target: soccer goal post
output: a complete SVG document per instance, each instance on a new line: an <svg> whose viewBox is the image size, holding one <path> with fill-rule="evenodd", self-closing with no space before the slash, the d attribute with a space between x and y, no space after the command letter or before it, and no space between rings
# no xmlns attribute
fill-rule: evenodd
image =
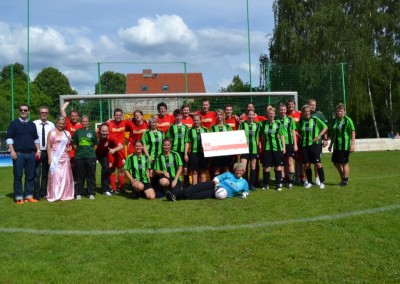
<svg viewBox="0 0 400 284"><path fill-rule="evenodd" d="M71 101L69 108L67 109L67 113L73 109L78 111L82 115L88 115L92 122L102 122L112 117L114 108L118 108L122 109L126 117L132 117L134 110L141 110L146 118L158 113L157 108L158 103L163 102L167 104L169 113L172 113L175 109L181 108L184 103L190 106L191 111L199 110L203 99L209 100L211 105L210 110L223 109L228 104L232 105L234 114L239 115L245 112L248 103L253 103L257 114L264 115L268 104L276 107L281 103L286 103L289 99L293 99L297 107L298 99L297 92L225 92L223 93L174 93L152 94L113 94L91 95L60 95L60 107L67 101Z"/></svg>

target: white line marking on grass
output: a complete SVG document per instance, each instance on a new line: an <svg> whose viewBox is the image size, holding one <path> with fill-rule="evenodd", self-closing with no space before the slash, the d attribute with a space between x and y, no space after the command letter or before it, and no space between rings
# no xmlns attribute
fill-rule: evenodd
<svg viewBox="0 0 400 284"><path fill-rule="evenodd" d="M11 228L0 228L0 232L5 233L24 233L40 235L88 235L92 236L101 235L120 235L124 234L139 235L164 234L177 233L207 232L210 231L225 231L245 229L253 229L283 225L302 223L308 223L321 221L334 220L372 214L400 209L400 204L383 207L375 208L331 215L325 215L307 218L276 221L270 221L258 223L236 225L214 226L201 226L195 227L173 228L145 229L110 230L55 230L45 229L41 230L37 229Z"/></svg>

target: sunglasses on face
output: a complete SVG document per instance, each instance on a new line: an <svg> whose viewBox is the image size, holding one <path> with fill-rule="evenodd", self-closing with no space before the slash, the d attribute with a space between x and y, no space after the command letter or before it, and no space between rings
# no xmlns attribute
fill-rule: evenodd
<svg viewBox="0 0 400 284"><path fill-rule="evenodd" d="M28 112L30 110L26 109L21 109L18 111L23 112Z"/></svg>

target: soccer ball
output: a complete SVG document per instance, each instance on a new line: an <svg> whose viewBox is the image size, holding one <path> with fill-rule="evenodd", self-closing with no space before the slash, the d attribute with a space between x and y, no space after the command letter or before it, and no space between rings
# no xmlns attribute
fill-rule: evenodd
<svg viewBox="0 0 400 284"><path fill-rule="evenodd" d="M227 196L227 191L223 188L222 187L218 188L215 192L215 196L217 200L218 199L221 200L226 198Z"/></svg>

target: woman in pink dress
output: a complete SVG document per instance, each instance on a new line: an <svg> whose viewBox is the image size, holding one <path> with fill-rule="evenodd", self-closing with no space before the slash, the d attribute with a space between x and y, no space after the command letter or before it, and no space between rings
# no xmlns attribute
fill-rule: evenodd
<svg viewBox="0 0 400 284"><path fill-rule="evenodd" d="M47 200L51 202L59 200L70 200L74 199L74 182L70 162L69 152L71 149L70 141L71 141L70 133L64 129L66 122L64 117L59 116L56 121L56 128L49 132L47 142L48 162L50 166L47 189Z"/></svg>

